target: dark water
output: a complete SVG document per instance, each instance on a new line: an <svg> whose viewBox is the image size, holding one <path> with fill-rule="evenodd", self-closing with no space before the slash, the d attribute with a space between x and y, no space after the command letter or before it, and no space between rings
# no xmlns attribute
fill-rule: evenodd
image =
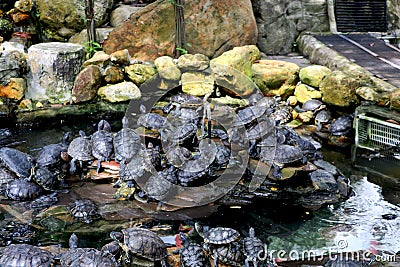
<svg viewBox="0 0 400 267"><path fill-rule="evenodd" d="M311 251L315 253L322 253L331 250L347 250L351 251L370 248L372 243L377 249L395 253L400 250L399 232L400 228L400 213L399 202L400 186L396 179L380 176L362 169L354 168L351 163L350 149L336 149L331 147L322 149L326 160L334 164L346 175L350 176L355 195L343 203L329 206L318 211L312 212L282 204L277 205L261 203L252 206L238 207L201 207L183 215L176 216L167 212L155 215L138 212L118 219L98 222L93 226L84 226L92 230L80 233L81 245L99 247L108 241L108 232L117 228L124 222L134 223L145 217L155 217L153 221L145 221L150 227L158 224L170 226L164 233L171 235L177 232L180 224L192 224L196 219L212 226L223 226L236 228L245 236L250 226L254 227L258 236L268 243L271 250L282 250L288 253L292 251ZM73 122L59 122L44 127L22 128L18 130L10 129L13 133L13 144L17 148L33 155L44 145L59 142L65 132L69 131L76 136L79 130L83 129L89 134L93 133L96 129L99 118L84 118ZM47 231L39 232L36 242L43 244L55 244L59 243L66 246L70 232L83 227L81 223L69 228L68 232ZM121 128L120 118L112 120L112 127L115 132ZM122 211L131 204L127 201L122 201L117 205L122 205ZM11 217L6 213L5 217Z"/></svg>

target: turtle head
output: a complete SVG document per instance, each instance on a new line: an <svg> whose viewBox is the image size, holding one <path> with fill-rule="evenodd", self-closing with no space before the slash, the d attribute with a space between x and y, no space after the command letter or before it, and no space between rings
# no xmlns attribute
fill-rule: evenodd
<svg viewBox="0 0 400 267"><path fill-rule="evenodd" d="M249 232L249 236L251 237L255 237L255 231L253 227L250 227Z"/></svg>
<svg viewBox="0 0 400 267"><path fill-rule="evenodd" d="M114 241L122 242L123 240L123 238L124 236L122 232L112 231L110 234L111 239L116 240Z"/></svg>
<svg viewBox="0 0 400 267"><path fill-rule="evenodd" d="M195 224L195 228L198 233L201 237L204 237L204 230L205 230L204 228L200 223L196 222Z"/></svg>
<svg viewBox="0 0 400 267"><path fill-rule="evenodd" d="M73 249L78 247L78 238L76 234L74 233L72 233L69 239L69 248Z"/></svg>
<svg viewBox="0 0 400 267"><path fill-rule="evenodd" d="M62 145L67 146L68 146L71 136L71 133L70 132L66 132L63 136L62 141Z"/></svg>
<svg viewBox="0 0 400 267"><path fill-rule="evenodd" d="M82 130L79 131L79 136L82 137L86 137L86 133Z"/></svg>
<svg viewBox="0 0 400 267"><path fill-rule="evenodd" d="M117 258L116 256L121 252L121 248L118 242L114 240L109 243L105 244L101 249L101 253L103 257L113 256L113 257Z"/></svg>
<svg viewBox="0 0 400 267"><path fill-rule="evenodd" d="M98 124L98 129L99 131L102 130L109 132L111 132L111 126L108 121L104 120L100 120L100 122Z"/></svg>
<svg viewBox="0 0 400 267"><path fill-rule="evenodd" d="M184 247L189 245L190 242L189 241L188 237L182 232L180 232L179 235L179 237L182 242L182 244Z"/></svg>
<svg viewBox="0 0 400 267"><path fill-rule="evenodd" d="M141 104L139 108L140 112L143 114L145 114L147 110L145 105Z"/></svg>

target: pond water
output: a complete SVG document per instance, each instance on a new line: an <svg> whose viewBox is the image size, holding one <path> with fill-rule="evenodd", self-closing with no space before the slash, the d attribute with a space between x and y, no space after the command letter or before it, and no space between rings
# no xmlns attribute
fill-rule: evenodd
<svg viewBox="0 0 400 267"><path fill-rule="evenodd" d="M133 224L138 221L143 221L150 226L159 224L168 226L164 232L172 240L180 224L192 224L196 219L212 226L223 226L237 228L242 234L246 235L250 226L254 227L257 235L264 241L268 243L270 251L277 251L281 250L285 252L274 256L284 258L299 258L304 250L319 254L330 251L346 251L367 250L373 247L377 250L392 253L400 252L400 242L399 235L400 225L399 188L395 179L386 179L366 171L354 168L350 162L350 150L346 150L329 147L323 149L324 158L335 165L346 175L351 178L351 182L355 194L346 201L336 205L331 205L314 212L282 205L272 206L259 203L252 206L238 207L219 207L209 206L197 208L190 211L150 213L134 207L127 201L112 200L113 189L109 185L80 182L70 190L77 191L69 194L61 193L60 202L66 203L73 197L79 197L79 189L86 194L91 194L92 190L98 190L99 199L103 198L108 205L102 207L106 219L89 226L80 223L61 230L48 230L38 231L35 242L42 244L59 244L67 247L67 239L72 231L80 232L81 245L99 247L108 241L108 232L124 225ZM10 129L13 133L13 146L34 156L43 145L59 142L65 132L69 131L76 136L80 128L89 133L95 132L99 118L82 118L73 122L58 122L53 125L29 128L25 127L18 130ZM12 215L4 207L10 203L0 199L5 219L13 220ZM112 121L112 129L121 129L120 118L105 118ZM115 210L109 211L110 206L119 208L122 214L112 214Z"/></svg>

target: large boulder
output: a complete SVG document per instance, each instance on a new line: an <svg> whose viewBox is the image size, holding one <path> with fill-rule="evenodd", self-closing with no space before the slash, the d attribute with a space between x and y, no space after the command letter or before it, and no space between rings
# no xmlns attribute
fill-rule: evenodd
<svg viewBox="0 0 400 267"><path fill-rule="evenodd" d="M308 85L315 87L319 87L319 85L322 80L326 75L331 73L330 69L324 66L318 65L313 65L302 68L299 73L299 77L302 82Z"/></svg>
<svg viewBox="0 0 400 267"><path fill-rule="evenodd" d="M184 12L186 39L187 44L185 48L190 54L201 53L211 58L217 56L230 49L236 46L241 46L249 44L255 44L258 32L250 0L190 0L184 2ZM175 17L174 6L170 0L158 0L139 11L131 15L130 19L125 22L111 32L109 38L104 42L103 47L104 51L109 54L117 50L128 49L132 57L143 60L153 60L158 57L166 55L173 56L174 51L175 31Z"/></svg>
<svg viewBox="0 0 400 267"><path fill-rule="evenodd" d="M127 82L125 81L117 84L107 85L99 88L98 93L98 94L102 99L112 103L119 102L123 102L131 100L137 100L141 98L141 92L139 88L132 82Z"/></svg>
<svg viewBox="0 0 400 267"><path fill-rule="evenodd" d="M85 68L77 75L72 92L72 99L74 103L89 101L93 99L96 96L98 88L100 87L102 80L102 76L101 71L99 67L95 65L90 65Z"/></svg>

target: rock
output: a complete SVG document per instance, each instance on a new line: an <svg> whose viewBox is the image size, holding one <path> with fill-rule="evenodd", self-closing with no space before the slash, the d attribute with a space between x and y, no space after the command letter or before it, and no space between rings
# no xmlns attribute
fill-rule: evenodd
<svg viewBox="0 0 400 267"><path fill-rule="evenodd" d="M341 107L349 107L355 104L360 103L356 94L356 90L360 85L360 80L357 76L350 75L340 71L334 71L325 77L320 84L320 90L322 94L322 101L330 105Z"/></svg>
<svg viewBox="0 0 400 267"><path fill-rule="evenodd" d="M29 99L24 99L20 102L19 107L20 108L22 109L33 110L33 105L31 100Z"/></svg>
<svg viewBox="0 0 400 267"><path fill-rule="evenodd" d="M293 96L289 96L287 100L289 105L291 106L295 106L298 102L298 101L297 97L292 95Z"/></svg>
<svg viewBox="0 0 400 267"><path fill-rule="evenodd" d="M262 92L266 95L277 95L284 96L290 95L293 91L298 80L298 75L300 68L297 64L294 63L276 60L261 60L256 63L252 65L253 76L253 80Z"/></svg>
<svg viewBox="0 0 400 267"><path fill-rule="evenodd" d="M301 122L306 123L310 122L313 117L313 111L307 111L305 112L301 112L298 114L298 118Z"/></svg>
<svg viewBox="0 0 400 267"><path fill-rule="evenodd" d="M58 30L62 28L72 29L74 32L80 31L86 28L86 24L84 22L86 18L85 11L85 1L77 0L68 1L58 0L36 0L36 6L40 13L40 21L46 29L51 30L52 34L58 35ZM95 26L99 27L105 23L113 6L113 0L94 0L94 16ZM56 38L58 36L52 36Z"/></svg>
<svg viewBox="0 0 400 267"><path fill-rule="evenodd" d="M85 68L77 75L72 92L72 99L74 103L78 103L92 100L96 95L99 88L101 84L102 78L101 71L99 67L95 65L90 65Z"/></svg>
<svg viewBox="0 0 400 267"><path fill-rule="evenodd" d="M190 53L194 54L198 53L203 54L210 58L221 55L224 52L237 46L241 46L249 44L255 44L258 32L250 0L193 0L184 2L184 10L186 41L190 46L183 47ZM111 32L109 37L104 43L103 48L106 53L111 53L125 48L129 50L131 57L141 60L153 60L158 57L166 55L173 56L174 51L175 33L175 14L173 6L169 0L158 0L135 13L125 22L121 26L117 27Z"/></svg>
<svg viewBox="0 0 400 267"><path fill-rule="evenodd" d="M26 81L24 78L10 78L8 83L6 84L8 85L2 86L0 83L0 97L5 97L10 99L21 100L24 96L25 91L27 90L27 86Z"/></svg>
<svg viewBox="0 0 400 267"><path fill-rule="evenodd" d="M155 66L161 78L167 80L173 81L177 81L180 80L181 76L181 72L175 64L172 58L168 56L161 56L154 61Z"/></svg>
<svg viewBox="0 0 400 267"><path fill-rule="evenodd" d="M125 72L128 76L129 79L139 86L148 80L157 73L157 71L155 67L144 64L133 64L125 67Z"/></svg>
<svg viewBox="0 0 400 267"><path fill-rule="evenodd" d="M313 66L308 66L301 69L299 73L299 77L301 81L305 84L318 88L320 83L324 77L332 72L330 69L324 66L318 65L311 65Z"/></svg>
<svg viewBox="0 0 400 267"><path fill-rule="evenodd" d="M210 61L208 57L202 54L183 54L185 55L181 55L178 59L177 65L181 70L192 71L201 71L206 69L209 67L209 63Z"/></svg>
<svg viewBox="0 0 400 267"><path fill-rule="evenodd" d="M110 25L113 27L118 27L122 25L125 21L129 19L129 18L132 14L136 13L142 9L143 9L143 7L139 7L126 5L121 5L112 11L110 17Z"/></svg>
<svg viewBox="0 0 400 267"><path fill-rule="evenodd" d="M33 5L33 1L31 0L20 0L15 2L14 7L18 10L25 13L29 13L32 9Z"/></svg>
<svg viewBox="0 0 400 267"><path fill-rule="evenodd" d="M104 68L108 65L111 60L110 55L107 54L102 51L98 51L100 52L97 52L89 59L85 61L82 65L83 69L84 68L90 65L96 65L102 68Z"/></svg>
<svg viewBox="0 0 400 267"><path fill-rule="evenodd" d="M390 95L390 108L394 109L398 111L400 111L400 88L394 92Z"/></svg>
<svg viewBox="0 0 400 267"><path fill-rule="evenodd" d="M228 105L238 107L245 107L249 105L249 101L246 99L237 98L233 98L227 95L227 96L216 98L212 98L211 101L214 104L224 106L224 105Z"/></svg>
<svg viewBox="0 0 400 267"><path fill-rule="evenodd" d="M66 36L71 36L68 41L68 42L73 43L84 45L88 42L88 38L87 31L85 28L84 30L82 30L78 33L75 34L75 33L66 34ZM110 33L113 29L114 28L96 28L96 42L100 44L102 44L103 43L105 39L107 39Z"/></svg>
<svg viewBox="0 0 400 267"><path fill-rule="evenodd" d="M6 84L9 82L12 77L19 77L20 75L20 68L17 60L11 60L8 56L6 57L0 57L0 84Z"/></svg>
<svg viewBox="0 0 400 267"><path fill-rule="evenodd" d="M183 73L181 78L182 86L182 91L185 93L196 96L203 96L214 91L214 80L212 76L201 72L187 72Z"/></svg>
<svg viewBox="0 0 400 267"><path fill-rule="evenodd" d="M99 96L103 99L110 102L120 102L132 100L136 100L141 98L141 93L138 87L132 82L122 82L120 83L111 85L107 85L99 88L98 93Z"/></svg>
<svg viewBox="0 0 400 267"><path fill-rule="evenodd" d="M106 82L106 83L113 84L121 82L124 80L124 76L123 69L114 65L106 67L106 68L103 75Z"/></svg>
<svg viewBox="0 0 400 267"><path fill-rule="evenodd" d="M116 51L111 54L110 53L111 62L115 64L125 65L129 65L131 60L129 53L127 49L123 49L123 50Z"/></svg>
<svg viewBox="0 0 400 267"><path fill-rule="evenodd" d="M42 43L31 46L28 51L28 63L30 68L30 72L28 76L28 89L26 93L26 97L35 100L47 100L51 103L64 103L71 100L71 93L75 79L80 70L85 57L85 50L83 46L77 44L67 43L52 42L48 43Z"/></svg>
<svg viewBox="0 0 400 267"><path fill-rule="evenodd" d="M252 73L252 64L260 58L260 52L256 46L251 45L240 47L236 47L224 53L220 56L211 60L210 65L211 71L217 84L223 87L224 90L236 96L245 96L251 94L255 88L255 84L251 81Z"/></svg>
<svg viewBox="0 0 400 267"><path fill-rule="evenodd" d="M304 103L309 100L312 99L319 99L322 97L322 93L314 88L302 83L301 83L297 85L294 92L294 95L300 103Z"/></svg>

